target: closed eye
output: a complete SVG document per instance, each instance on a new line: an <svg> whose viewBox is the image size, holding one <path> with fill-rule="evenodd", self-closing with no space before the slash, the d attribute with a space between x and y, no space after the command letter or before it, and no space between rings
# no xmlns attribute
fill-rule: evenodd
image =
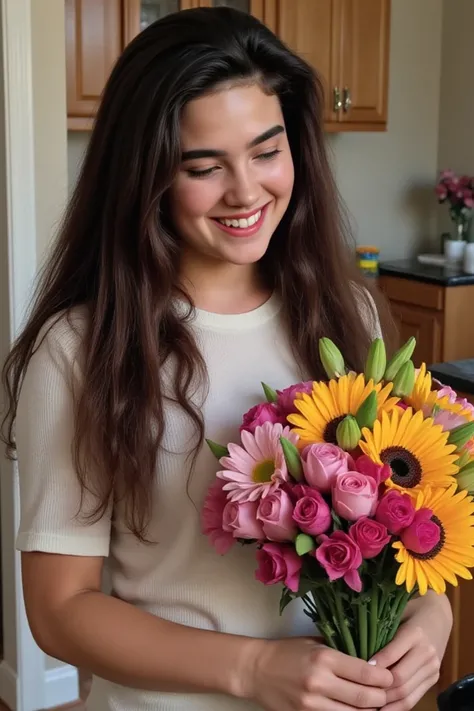
<svg viewBox="0 0 474 711"><path fill-rule="evenodd" d="M186 171L190 177L199 179L207 177L211 175L218 170L220 170L219 166L212 166L212 167L200 170L194 169L189 169ZM260 154L256 156L256 160L270 160L274 158L281 153L281 150L277 149Z"/></svg>
<svg viewBox="0 0 474 711"><path fill-rule="evenodd" d="M255 157L259 160L271 160L271 159L276 157L277 155L281 153L281 150L277 149L271 151L260 154Z"/></svg>

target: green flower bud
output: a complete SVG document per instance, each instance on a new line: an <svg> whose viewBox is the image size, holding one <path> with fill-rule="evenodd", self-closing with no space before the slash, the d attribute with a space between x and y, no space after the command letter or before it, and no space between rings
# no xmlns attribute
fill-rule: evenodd
<svg viewBox="0 0 474 711"><path fill-rule="evenodd" d="M377 416L378 403L376 391L374 389L367 397L357 411L356 416L357 423L360 429L366 427L370 429L372 428Z"/></svg>
<svg viewBox="0 0 474 711"><path fill-rule="evenodd" d="M280 437L280 442L282 447L289 473L296 481L300 481L303 476L302 464L298 450L293 443L284 437Z"/></svg>
<svg viewBox="0 0 474 711"><path fill-rule="evenodd" d="M411 359L416 346L416 339L412 336L393 356L388 363L385 371L384 378L387 381L392 381L404 363Z"/></svg>
<svg viewBox="0 0 474 711"><path fill-rule="evenodd" d="M296 536L295 542L295 548L298 555L302 556L315 550L316 546L313 538L307 534L301 533Z"/></svg>
<svg viewBox="0 0 474 711"><path fill-rule="evenodd" d="M467 491L470 493L474 492L474 462L470 462L470 463L464 466L459 472L456 477L459 489Z"/></svg>
<svg viewBox="0 0 474 711"><path fill-rule="evenodd" d="M276 402L278 398L278 396L275 390L266 384L262 382L261 384L266 398L267 402L272 403Z"/></svg>
<svg viewBox="0 0 474 711"><path fill-rule="evenodd" d="M383 378L386 367L386 351L384 342L382 338L377 338L372 343L369 350L364 373L367 383L371 378L375 384L379 383Z"/></svg>
<svg viewBox="0 0 474 711"><path fill-rule="evenodd" d="M459 426L450 431L448 439L448 443L456 446L457 451L462 451L461 450L474 435L474 421Z"/></svg>
<svg viewBox="0 0 474 711"><path fill-rule="evenodd" d="M471 456L468 450L461 450L461 451L458 458L455 463L456 463L460 470L464 467L471 462Z"/></svg>
<svg viewBox="0 0 474 711"><path fill-rule="evenodd" d="M229 451L226 447L214 442L209 439L205 440L214 456L219 460L221 458L225 456L229 456Z"/></svg>
<svg viewBox="0 0 474 711"><path fill-rule="evenodd" d="M403 364L398 371L393 380L393 384L392 395L402 398L408 396L412 393L415 383L415 367L413 361L409 360Z"/></svg>
<svg viewBox="0 0 474 711"><path fill-rule="evenodd" d="M351 451L356 448L361 438L361 431L359 426L355 417L351 415L347 415L339 424L336 431L336 437L339 447L347 451Z"/></svg>
<svg viewBox="0 0 474 711"><path fill-rule="evenodd" d="M319 351L321 362L327 375L330 379L342 377L345 373L345 365L343 357L340 351L334 343L328 338L321 338L319 341Z"/></svg>

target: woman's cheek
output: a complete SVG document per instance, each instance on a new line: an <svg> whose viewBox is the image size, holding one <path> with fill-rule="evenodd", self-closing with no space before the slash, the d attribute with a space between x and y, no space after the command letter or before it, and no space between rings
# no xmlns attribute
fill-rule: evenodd
<svg viewBox="0 0 474 711"><path fill-rule="evenodd" d="M215 181L211 179L188 179L181 182L172 193L172 199L174 207L190 216L196 217L207 214L219 202L220 194Z"/></svg>

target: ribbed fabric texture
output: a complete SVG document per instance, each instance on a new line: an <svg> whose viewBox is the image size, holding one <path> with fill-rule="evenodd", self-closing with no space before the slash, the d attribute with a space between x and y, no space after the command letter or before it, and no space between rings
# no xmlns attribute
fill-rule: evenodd
<svg viewBox="0 0 474 711"><path fill-rule="evenodd" d="M114 595L151 613L182 624L216 631L269 638L315 632L296 601L279 617L279 586L267 587L255 581L255 549L236 545L226 557L217 555L201 532L199 510L219 465L205 446L202 450L191 475L187 455L194 431L186 416L172 402L166 405L166 432L156 468L152 521L149 534L159 544L152 546L141 544L125 529L120 509L90 526L76 517L81 495L72 463L73 419L72 388L81 388L81 337L85 324L85 313L74 313L71 325L65 317L54 326L30 361L20 399L16 428L21 492L21 523L17 541L19 550L109 557L108 563ZM218 315L196 310L193 327L208 368L210 388L202 407L207 437L222 443L238 439L241 414L262 399L261 380L279 389L301 379L280 322L278 300L273 296L266 304L248 314ZM95 678L88 704L89 711L253 711L255 706L225 697L210 695L175 695L132 690ZM171 373L171 364L162 372L165 380ZM91 503L87 495L84 503L86 511Z"/></svg>

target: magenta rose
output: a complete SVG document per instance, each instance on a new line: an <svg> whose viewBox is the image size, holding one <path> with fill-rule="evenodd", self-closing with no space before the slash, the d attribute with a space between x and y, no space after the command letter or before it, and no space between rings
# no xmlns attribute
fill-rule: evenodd
<svg viewBox="0 0 474 711"><path fill-rule="evenodd" d="M381 465L374 462L366 455L360 455L355 462L355 470L369 477L372 477L376 482L377 486L386 481L391 476L392 472L390 466L386 464Z"/></svg>
<svg viewBox="0 0 474 711"><path fill-rule="evenodd" d="M334 444L320 444L308 445L301 453L301 457L304 475L308 484L313 487L324 493L329 492L333 482L338 474L346 472L354 469L354 462L351 456Z"/></svg>
<svg viewBox="0 0 474 711"><path fill-rule="evenodd" d="M350 536L341 531L335 531L329 536L323 535L319 538L323 541L314 554L316 558L327 574L331 582L338 579L343 578L347 585L356 592L360 592L362 588L362 582L359 574L358 569L362 563L362 555L358 546Z"/></svg>
<svg viewBox="0 0 474 711"><path fill-rule="evenodd" d="M273 585L279 583L284 583L288 589L294 592L298 591L302 562L302 558L298 556L295 550L292 546L275 543L266 543L257 551L256 555L258 563L258 567L254 577L258 580L266 585Z"/></svg>
<svg viewBox="0 0 474 711"><path fill-rule="evenodd" d="M208 491L203 505L201 517L201 524L202 532L208 537L218 554L223 555L231 548L235 541L233 534L223 529L223 512L228 502L227 496L223 488L225 482L218 479L211 486Z"/></svg>
<svg viewBox="0 0 474 711"><path fill-rule="evenodd" d="M421 508L415 512L414 518L411 524L401 532L400 538L406 549L421 555L431 552L438 544L441 536L441 531L440 527L436 522L432 520L432 511L426 508Z"/></svg>
<svg viewBox="0 0 474 711"><path fill-rule="evenodd" d="M238 502L228 501L223 512L223 530L232 534L234 538L257 540L263 540L265 537L261 523L256 518L258 502Z"/></svg>
<svg viewBox="0 0 474 711"><path fill-rule="evenodd" d="M244 415L240 431L246 430L253 434L257 426L259 426L266 422L275 423L281 422L280 423L284 424L285 420L278 411L274 404L265 402L257 405L253 407Z"/></svg>
<svg viewBox="0 0 474 711"><path fill-rule="evenodd" d="M376 557L390 541L391 537L388 533L386 526L375 520L365 517L357 520L351 527L349 531L350 536L358 546L364 559L368 559Z"/></svg>
<svg viewBox="0 0 474 711"><path fill-rule="evenodd" d="M306 381L291 386L283 390L277 392L278 399L276 404L279 412L285 419L290 414L296 412L296 409L294 405L294 401L299 393L311 394L313 387L313 381Z"/></svg>
<svg viewBox="0 0 474 711"><path fill-rule="evenodd" d="M404 529L411 525L413 521L415 513L415 509L412 500L409 495L393 489L384 494L377 507L375 514L375 519L386 526L390 533L397 535Z"/></svg>
<svg viewBox="0 0 474 711"><path fill-rule="evenodd" d="M344 519L351 521L355 521L364 516L372 516L377 506L378 498L378 488L374 478L352 471L337 476L332 488L332 497L333 507L336 513Z"/></svg>
<svg viewBox="0 0 474 711"><path fill-rule="evenodd" d="M296 523L299 529L306 534L316 536L326 532L331 524L331 512L328 505L319 492L309 487L298 485L295 489L300 496L297 501L293 512L293 519Z"/></svg>
<svg viewBox="0 0 474 711"><path fill-rule="evenodd" d="M294 506L290 496L282 489L278 489L259 501L256 515L259 522L262 526L266 538L273 541L290 541L294 539L297 533L296 527L292 517Z"/></svg>

